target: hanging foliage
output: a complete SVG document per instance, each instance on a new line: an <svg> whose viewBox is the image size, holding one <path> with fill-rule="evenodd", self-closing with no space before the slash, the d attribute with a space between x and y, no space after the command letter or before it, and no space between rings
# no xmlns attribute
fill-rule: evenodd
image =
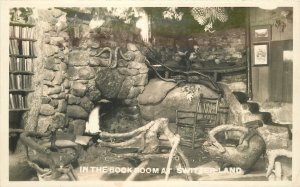
<svg viewBox="0 0 300 187"><path fill-rule="evenodd" d="M228 15L224 7L195 7L191 9L191 13L195 20L201 25L205 25L205 26L204 30L212 33L213 32L216 30L213 30L213 25L216 20L218 20L224 23L225 22L228 20Z"/></svg>

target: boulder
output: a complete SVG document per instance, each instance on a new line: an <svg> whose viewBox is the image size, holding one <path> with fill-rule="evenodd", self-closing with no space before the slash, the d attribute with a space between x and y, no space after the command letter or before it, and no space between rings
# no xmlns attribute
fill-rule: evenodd
<svg viewBox="0 0 300 187"><path fill-rule="evenodd" d="M54 72L50 70L44 69L43 74L42 76L44 80L52 81L54 79L55 75L55 73Z"/></svg>
<svg viewBox="0 0 300 187"><path fill-rule="evenodd" d="M48 90L48 95L59 94L60 93L62 89L61 86L56 85L53 87L49 87Z"/></svg>
<svg viewBox="0 0 300 187"><path fill-rule="evenodd" d="M49 96L53 99L66 99L67 97L66 93L62 92L64 93L55 94Z"/></svg>
<svg viewBox="0 0 300 187"><path fill-rule="evenodd" d="M263 125L263 126L257 129L260 134L263 138L266 144L268 150L269 149L284 149L288 147L289 137L289 132L288 128L283 126L279 126Z"/></svg>
<svg viewBox="0 0 300 187"><path fill-rule="evenodd" d="M51 11L52 16L56 18L60 17L63 13L61 10L54 8L52 8Z"/></svg>
<svg viewBox="0 0 300 187"><path fill-rule="evenodd" d="M138 86L136 87L131 87L131 88L127 97L128 99L132 99L138 97L139 94L143 92L144 88L144 86Z"/></svg>
<svg viewBox="0 0 300 187"><path fill-rule="evenodd" d="M132 81L133 79L134 83L133 85L136 86L143 86L147 84L148 82L148 74L138 74L140 75L132 76Z"/></svg>
<svg viewBox="0 0 300 187"><path fill-rule="evenodd" d="M55 113L55 115L53 117L53 126L54 124L56 128L64 128L66 121L65 114L59 113Z"/></svg>
<svg viewBox="0 0 300 187"><path fill-rule="evenodd" d="M64 39L64 40L68 41L69 39L69 34L67 32L63 31L61 32L59 32L58 35L59 37L63 37ZM65 47L66 47L66 46L65 45Z"/></svg>
<svg viewBox="0 0 300 187"><path fill-rule="evenodd" d="M42 96L47 97L48 95L49 87L47 85L43 85L42 88Z"/></svg>
<svg viewBox="0 0 300 187"><path fill-rule="evenodd" d="M131 76L139 74L139 71L136 69L122 68L118 68L119 73L123 75L130 75Z"/></svg>
<svg viewBox="0 0 300 187"><path fill-rule="evenodd" d="M125 77L118 72L118 70L114 69L107 68L103 68L97 72L96 85L96 86L100 91L103 97L108 98L115 98L117 97L120 90Z"/></svg>
<svg viewBox="0 0 300 187"><path fill-rule="evenodd" d="M48 33L44 33L44 40L43 40L45 44L49 44L51 39L50 34ZM44 27L46 25L45 23Z"/></svg>
<svg viewBox="0 0 300 187"><path fill-rule="evenodd" d="M68 78L71 80L78 80L79 78L78 71L79 70L74 67L70 66L67 68L67 69L66 73Z"/></svg>
<svg viewBox="0 0 300 187"><path fill-rule="evenodd" d="M128 106L134 106L138 105L138 100L135 98L131 99L124 99L122 102L123 105Z"/></svg>
<svg viewBox="0 0 300 187"><path fill-rule="evenodd" d="M63 99L59 100L58 99L58 103L57 110L58 112L65 113L67 110L67 101Z"/></svg>
<svg viewBox="0 0 300 187"><path fill-rule="evenodd" d="M51 116L39 116L37 128L37 132L40 133L45 133L48 129L48 128L52 123L53 125L53 120Z"/></svg>
<svg viewBox="0 0 300 187"><path fill-rule="evenodd" d="M91 101L95 102L100 100L101 98L101 92L99 90L95 89L93 90L89 90L88 94L87 92L87 96Z"/></svg>
<svg viewBox="0 0 300 187"><path fill-rule="evenodd" d="M92 66L99 66L103 63L102 62L101 58L97 57L89 57L89 65Z"/></svg>
<svg viewBox="0 0 300 187"><path fill-rule="evenodd" d="M58 21L55 25L56 30L59 34L59 32L64 30L66 29L68 25L67 24L66 16L64 15L62 16L61 16L56 20Z"/></svg>
<svg viewBox="0 0 300 187"><path fill-rule="evenodd" d="M51 81L45 80L44 79L43 84L49 86L50 87L54 87L54 85Z"/></svg>
<svg viewBox="0 0 300 187"><path fill-rule="evenodd" d="M51 37L50 42L51 45L62 46L62 45L64 42L64 38L62 37Z"/></svg>
<svg viewBox="0 0 300 187"><path fill-rule="evenodd" d="M147 68L146 64L135 61L132 61L128 63L128 68L131 69L139 69L137 70L142 69L143 69Z"/></svg>
<svg viewBox="0 0 300 187"><path fill-rule="evenodd" d="M151 79L148 84L147 84L143 93L139 95L138 100L139 104L144 105L152 104L156 104L160 102L165 98L169 91L176 87L177 84L173 82L169 82L163 81L159 79Z"/></svg>
<svg viewBox="0 0 300 187"><path fill-rule="evenodd" d="M210 89L202 85L190 84L180 87L178 87L170 91L162 101L158 103L149 105L143 105L139 103L140 110L142 118L149 121L154 120L158 118L168 118L171 122L175 122L176 116L176 110L182 110L195 111L197 104L199 101L199 97L201 93L206 97L210 97L215 98L219 96L216 93ZM143 93L144 94L146 93L146 89ZM147 100L146 103L150 103ZM138 99L141 101L141 98ZM144 98L146 97L141 97Z"/></svg>
<svg viewBox="0 0 300 187"><path fill-rule="evenodd" d="M67 106L67 113L68 117L76 119L86 119L88 118L88 114L81 106L75 105L71 105Z"/></svg>
<svg viewBox="0 0 300 187"><path fill-rule="evenodd" d="M148 67L143 67L139 69L139 73L142 74L144 74L148 73L149 70Z"/></svg>
<svg viewBox="0 0 300 187"><path fill-rule="evenodd" d="M84 66L88 65L89 59L89 53L88 51L80 50L74 50L69 53L69 62L68 60L69 65L74 66Z"/></svg>
<svg viewBox="0 0 300 187"><path fill-rule="evenodd" d="M67 89L69 89L71 85L69 80L67 79L65 79L63 83L63 86Z"/></svg>
<svg viewBox="0 0 300 187"><path fill-rule="evenodd" d="M57 85L61 85L63 81L64 76L63 75L62 71L57 71L55 74L55 76L52 82L53 82L53 84Z"/></svg>
<svg viewBox="0 0 300 187"><path fill-rule="evenodd" d="M78 82L74 82L74 85L73 83L71 93L76 96L81 97L83 97L85 94L87 90L87 86L84 84Z"/></svg>
<svg viewBox="0 0 300 187"><path fill-rule="evenodd" d="M55 108L58 106L58 100L56 99L52 99L49 104Z"/></svg>
<svg viewBox="0 0 300 187"><path fill-rule="evenodd" d="M118 98L123 99L127 98L128 94L129 94L130 90L133 86L133 80L128 77L127 77L123 83L118 95Z"/></svg>
<svg viewBox="0 0 300 187"><path fill-rule="evenodd" d="M56 71L60 69L60 68L59 64L56 64L54 58L55 57L51 57L47 58L47 59L44 64L44 68L50 70Z"/></svg>
<svg viewBox="0 0 300 187"><path fill-rule="evenodd" d="M62 62L60 62L60 69L63 73L67 72L68 67L66 63Z"/></svg>
<svg viewBox="0 0 300 187"><path fill-rule="evenodd" d="M40 110L40 114L43 115L48 116L53 115L55 111L53 106L52 106L49 104L42 104Z"/></svg>
<svg viewBox="0 0 300 187"><path fill-rule="evenodd" d="M95 72L93 68L86 66L88 67L83 67L78 69L78 73L79 79L84 80L89 80L94 78L95 76Z"/></svg>
<svg viewBox="0 0 300 187"><path fill-rule="evenodd" d="M88 112L89 112L94 108L94 104L92 103L88 97L83 97L80 102L80 106L86 110Z"/></svg>
<svg viewBox="0 0 300 187"><path fill-rule="evenodd" d="M118 62L118 67L127 67L129 63L130 62L123 59L119 59Z"/></svg>
<svg viewBox="0 0 300 187"><path fill-rule="evenodd" d="M138 49L135 44L131 43L128 43L127 46L127 50L130 51L138 51Z"/></svg>
<svg viewBox="0 0 300 187"><path fill-rule="evenodd" d="M51 98L49 97L43 97L45 96L41 97L41 103L44 104L48 104L51 100Z"/></svg>
<svg viewBox="0 0 300 187"><path fill-rule="evenodd" d="M92 39L89 39L87 42L87 47L96 49L100 47L100 42L97 41Z"/></svg>
<svg viewBox="0 0 300 187"><path fill-rule="evenodd" d="M70 122L69 125L70 126L69 129L70 127L73 131L74 135L83 135L83 134L85 131L85 127L86 121L84 120L74 120Z"/></svg>
<svg viewBox="0 0 300 187"><path fill-rule="evenodd" d="M39 19L49 23L52 25L54 25L57 21L58 20L54 17L53 16L53 12L52 10L40 9L38 11L37 9L38 13Z"/></svg>
<svg viewBox="0 0 300 187"><path fill-rule="evenodd" d="M73 95L69 95L68 98L68 104L72 105L77 104L81 103L80 102L80 97L77 97Z"/></svg>
<svg viewBox="0 0 300 187"><path fill-rule="evenodd" d="M57 53L59 52L59 48L57 46L46 44L45 43L43 49L43 53L44 53L46 57L52 56Z"/></svg>

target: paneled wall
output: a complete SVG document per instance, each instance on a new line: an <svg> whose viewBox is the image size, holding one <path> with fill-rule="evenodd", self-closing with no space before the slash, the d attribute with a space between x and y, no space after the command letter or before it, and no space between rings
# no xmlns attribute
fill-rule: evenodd
<svg viewBox="0 0 300 187"><path fill-rule="evenodd" d="M251 60L252 66L252 83L253 99L257 101L263 102L267 101L282 102L292 102L292 80L293 66L292 62L284 62L283 57L283 51L288 50L292 50L293 44L293 32L292 15L293 9L288 7L283 7L272 10L266 10L259 8L250 8L250 27L262 25L271 25L271 36L270 41L266 42L269 46L268 57L268 65L260 66L253 66L254 62L253 53L253 49L252 52L252 56ZM279 28L277 28L274 24L279 17L286 24L283 31ZM290 15L286 19L280 16L286 13L288 11ZM254 41L252 37L251 39L252 49Z"/></svg>

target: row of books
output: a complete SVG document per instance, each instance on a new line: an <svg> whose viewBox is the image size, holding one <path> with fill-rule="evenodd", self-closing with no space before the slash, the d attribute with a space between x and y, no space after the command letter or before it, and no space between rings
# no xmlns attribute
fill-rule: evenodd
<svg viewBox="0 0 300 187"><path fill-rule="evenodd" d="M28 105L26 96L19 94L9 94L9 108L12 109L21 109L28 108Z"/></svg>
<svg viewBox="0 0 300 187"><path fill-rule="evenodd" d="M14 26L10 26L10 37L12 38L29 39L35 39L35 34L34 34L35 32L33 26L32 28L30 27Z"/></svg>
<svg viewBox="0 0 300 187"><path fill-rule="evenodd" d="M14 90L17 89L31 89L32 85L32 76L30 75L25 75L17 74L19 75L11 74L9 76L10 81L9 79L9 88Z"/></svg>
<svg viewBox="0 0 300 187"><path fill-rule="evenodd" d="M15 55L19 55L34 56L34 42L32 41L22 41L14 39L11 39L10 42L9 49L9 53Z"/></svg>
<svg viewBox="0 0 300 187"><path fill-rule="evenodd" d="M24 58L10 57L9 66L9 70L12 71L28 71L33 72L33 59L31 58Z"/></svg>

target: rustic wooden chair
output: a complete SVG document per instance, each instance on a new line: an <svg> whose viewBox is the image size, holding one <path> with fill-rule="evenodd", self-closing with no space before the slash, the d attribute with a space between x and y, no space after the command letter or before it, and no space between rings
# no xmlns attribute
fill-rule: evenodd
<svg viewBox="0 0 300 187"><path fill-rule="evenodd" d="M220 97L214 98L209 98L205 97L201 94L196 110L192 111L182 110L176 110L176 119L177 133L179 133L182 138L181 140L181 144L187 146L192 147L192 149L196 148L201 146L205 139L209 130L215 127L219 124L219 119L218 111L219 107ZM181 133L178 131L183 131Z"/></svg>
<svg viewBox="0 0 300 187"><path fill-rule="evenodd" d="M78 145L70 140L56 140L56 131L57 130L45 133L41 133L30 131L24 131L20 136L21 142L24 144L28 163L37 173L38 178L43 181L52 180L61 180L64 174L68 177L68 180L74 181L78 180L73 170L72 162L76 161L78 159L79 155ZM43 143L37 141L43 138L50 138L50 140ZM63 180L67 179L62 179Z"/></svg>

